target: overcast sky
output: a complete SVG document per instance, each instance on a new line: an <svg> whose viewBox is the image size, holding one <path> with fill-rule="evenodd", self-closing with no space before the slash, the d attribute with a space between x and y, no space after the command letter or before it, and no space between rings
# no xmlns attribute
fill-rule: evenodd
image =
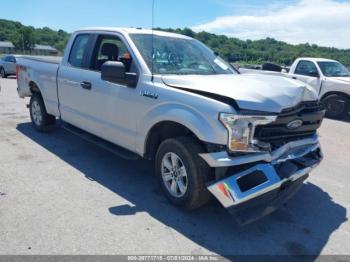
<svg viewBox="0 0 350 262"><path fill-rule="evenodd" d="M231 36L243 39L259 39L270 37L291 43L314 43L319 45L343 48L350 48L350 1L329 0L214 0L155 0L155 9L154 26L159 27L189 27L197 31L207 31ZM152 24L152 0L49 0L12 0L1 3L0 18L20 21L24 24L39 27L48 26L54 29L63 29L70 32L80 28L95 26L118 26L150 28Z"/></svg>

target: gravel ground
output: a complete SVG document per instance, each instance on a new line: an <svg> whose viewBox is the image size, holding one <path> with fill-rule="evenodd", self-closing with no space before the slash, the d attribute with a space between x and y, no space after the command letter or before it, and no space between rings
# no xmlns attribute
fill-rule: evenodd
<svg viewBox="0 0 350 262"><path fill-rule="evenodd" d="M0 254L183 254L217 254L222 256L246 254L288 254L293 255L350 254L350 224L347 219L347 211L350 207L350 152L350 120L338 121L326 119L320 131L325 157L324 161L311 175L310 179L296 196L282 208L270 216L244 227L240 227L217 201L213 200L202 209L189 213L183 212L169 205L161 193L152 174L152 165L146 161L126 161L80 139L60 128L49 134L41 134L34 131L31 125L26 106L27 100L19 99L16 92L16 81L12 79L0 79L2 89L0 93Z"/></svg>

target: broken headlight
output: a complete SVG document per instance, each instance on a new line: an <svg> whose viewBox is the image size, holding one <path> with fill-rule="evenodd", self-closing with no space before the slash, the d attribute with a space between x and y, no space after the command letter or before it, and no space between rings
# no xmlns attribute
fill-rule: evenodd
<svg viewBox="0 0 350 262"><path fill-rule="evenodd" d="M277 117L275 116L257 116L241 115L237 115L226 113L220 113L219 118L228 131L228 146L230 151L235 152L258 152L263 151L269 149L270 145L256 140L254 138L255 127L258 125L265 125L275 121Z"/></svg>

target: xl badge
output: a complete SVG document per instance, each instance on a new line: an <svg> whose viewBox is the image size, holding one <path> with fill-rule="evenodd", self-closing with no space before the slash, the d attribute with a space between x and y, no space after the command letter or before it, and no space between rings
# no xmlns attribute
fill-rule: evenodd
<svg viewBox="0 0 350 262"><path fill-rule="evenodd" d="M303 121L298 119L296 120L294 120L290 122L286 125L288 129L296 129L302 126L303 125Z"/></svg>

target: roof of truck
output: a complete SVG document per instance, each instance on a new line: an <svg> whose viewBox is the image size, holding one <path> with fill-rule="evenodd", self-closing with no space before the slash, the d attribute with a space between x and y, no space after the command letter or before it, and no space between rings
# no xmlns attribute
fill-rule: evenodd
<svg viewBox="0 0 350 262"><path fill-rule="evenodd" d="M319 58L307 57L303 57L298 59L299 60L307 60L312 61L317 63L318 62L338 62L335 60L323 58Z"/></svg>
<svg viewBox="0 0 350 262"><path fill-rule="evenodd" d="M178 38L189 39L191 38L184 35L173 33L156 30L137 28L129 28L109 27L93 27L91 28L86 28L79 30L77 30L77 32L82 31L104 31L119 32L129 34L153 34L159 36L177 37Z"/></svg>

